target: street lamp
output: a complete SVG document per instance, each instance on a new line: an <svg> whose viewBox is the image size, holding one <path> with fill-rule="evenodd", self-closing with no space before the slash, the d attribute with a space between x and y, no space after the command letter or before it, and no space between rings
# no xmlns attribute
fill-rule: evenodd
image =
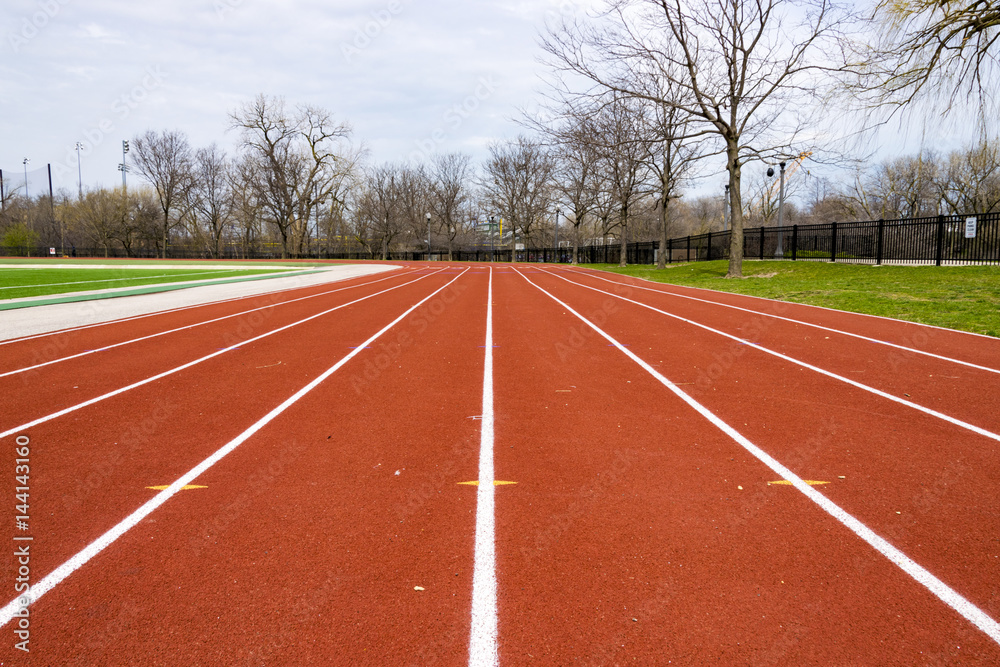
<svg viewBox="0 0 1000 667"><path fill-rule="evenodd" d="M76 142L75 149L77 153L78 159L78 170L79 198L82 202L82 175L81 154L80 152L84 145L80 142Z"/></svg>
<svg viewBox="0 0 1000 667"><path fill-rule="evenodd" d="M558 238L559 228L559 223L560 209L557 207L555 210L555 241L556 263L559 263L560 260L559 255L559 242Z"/></svg>
<svg viewBox="0 0 1000 667"><path fill-rule="evenodd" d="M785 194L785 172L786 162L779 162L780 174L779 204L778 211L778 229L779 227L778 241L774 257L777 259L783 258L783 232L781 229L783 226L783 209ZM767 174L769 178L774 176L774 172L773 168L768 168Z"/></svg>
<svg viewBox="0 0 1000 667"><path fill-rule="evenodd" d="M490 245L491 251L490 258L490 262L494 261L495 252L494 247L494 232L495 216L488 216L489 225Z"/></svg>
<svg viewBox="0 0 1000 667"><path fill-rule="evenodd" d="M724 213L724 232L729 228L730 200L730 185L726 183L725 187L724 204L723 203Z"/></svg>
<svg viewBox="0 0 1000 667"><path fill-rule="evenodd" d="M427 238L427 248L428 246L427 255L427 260L430 261L431 257L431 213L427 211L426 215L428 235Z"/></svg>

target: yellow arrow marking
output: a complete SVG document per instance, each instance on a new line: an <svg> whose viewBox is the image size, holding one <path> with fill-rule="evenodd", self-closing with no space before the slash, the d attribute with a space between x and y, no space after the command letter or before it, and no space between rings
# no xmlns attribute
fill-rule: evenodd
<svg viewBox="0 0 1000 667"><path fill-rule="evenodd" d="M807 480L803 480L806 484L811 486L828 484L831 482L825 481ZM778 481L770 481L766 483L769 485L791 485L792 483L787 480L780 480Z"/></svg>
<svg viewBox="0 0 1000 667"><path fill-rule="evenodd" d="M207 488L207 486L193 485L184 485L181 490L199 489L203 488ZM169 488L169 485L163 485L161 486L153 486L145 487L148 489L161 491Z"/></svg>
<svg viewBox="0 0 1000 667"><path fill-rule="evenodd" d="M502 481L496 480L493 482L494 486L507 485L512 485L517 484L517 482L509 481ZM478 486L480 481L469 481L467 482L463 482L457 483L460 485L467 485Z"/></svg>

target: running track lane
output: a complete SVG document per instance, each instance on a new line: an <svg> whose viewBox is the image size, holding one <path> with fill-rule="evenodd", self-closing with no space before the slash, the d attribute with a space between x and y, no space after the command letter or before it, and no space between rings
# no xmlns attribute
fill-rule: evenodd
<svg viewBox="0 0 1000 667"><path fill-rule="evenodd" d="M595 285L613 283L632 286L644 292L649 290L748 309L775 312L780 308L780 315L825 327L847 330L855 334L888 341L903 346L916 348L996 368L1000 362L1000 339L992 337L888 318L848 312L803 304L656 282L587 269L558 269L567 275L590 276ZM900 352L899 362L904 363L911 358L906 353Z"/></svg>
<svg viewBox="0 0 1000 667"><path fill-rule="evenodd" d="M678 297L660 291L636 288L630 290L630 299L734 337L811 364L895 396L995 432L1000 431L1000 416L992 409L993 397L1000 392L1000 349L991 366L970 367L957 360L932 357L827 330L813 328L782 318L789 306L781 302L769 302L766 313L754 313ZM622 289L621 283L593 280L574 272L545 271L572 283L610 296ZM974 354L981 345L979 338L927 327L921 333L927 341L959 336L965 343L965 355ZM886 319L883 338L898 338L899 323ZM723 346L732 348L737 341L719 338Z"/></svg>
<svg viewBox="0 0 1000 667"><path fill-rule="evenodd" d="M995 653L980 653L983 636L939 610L940 602L932 599L912 602L913 591L897 582L900 573L868 549L851 558L853 546L842 544L842 526L818 523L815 540L803 540L803 517L816 514L816 508L795 493L772 494L773 488L758 485L749 504L740 506L742 512L731 513L732 477L719 482L720 475L762 467L726 438L690 426L698 417L685 413L683 404L665 412L661 400L650 410L641 409L662 386L655 382L639 390L629 386L639 382L633 372L615 368L622 355L583 336L585 344L578 347L572 324L563 327L555 345L542 342L552 331L544 322L562 317L558 306L525 311L531 296L521 288L512 288L506 298L501 291L514 274L497 275L497 479L545 477L546 482L518 502L521 485L497 487L501 600L501 660L507 664L520 664L544 656L581 656L581 661L596 664L631 661L651 654L656 662L665 662L663 645L667 643L679 663L727 662L726 656L759 664L776 664L787 659L799 662L852 662L852 656L879 656L866 662L934 663L986 655L993 660ZM254 438L206 474L225 472L227 463L255 453L252 474L234 469L232 501L208 522L206 535L228 539L235 526L259 531L264 524L277 542L284 538L282 528L262 519L271 510L294 514L296 504L247 498L247 482L264 480L267 494L296 462L281 456L267 457L274 449L257 450L246 446L258 441ZM262 635L277 631L291 643L313 641L314 634L304 636L296 630L333 606L357 604L355 596L337 597L338 605L328 604L334 584L316 578L313 587L288 588L299 597L265 618L264 626L245 630L251 645ZM146 623L153 618L162 623L162 610L183 610L200 592L188 596L165 585L157 589L171 600L157 607L158 616L141 606L122 605L115 615L99 615L109 607L94 606L91 618L99 618L110 635L130 637L146 631ZM580 412L555 423L536 399L547 396L541 387L554 379L538 369L589 379L587 396L572 407ZM423 634L413 664L435 660L458 663L468 630L468 599L462 605L460 630ZM138 587L162 567L163 553L180 553L168 549L150 557L140 572L127 557L118 570L103 571L100 590L114 589L126 575L130 586ZM646 422L631 422L624 436L608 426L608 418L651 413L682 433L689 428L693 441L659 439L671 430L656 431ZM205 577L206 587L238 599L244 587L227 583L229 562L215 565L217 577ZM385 641L378 628L384 609L371 609L373 634L346 634L345 665L351 657L368 658L367 652L354 649L356 637L374 636ZM453 347L473 323L482 321L482 312L461 318L456 335L439 338L431 357ZM206 490L184 491L148 518L154 519L189 499L191 512L204 511L204 503L189 495L216 488L214 484ZM427 411L427 404L407 408L411 392L393 393L391 385L387 403L379 403L383 412L400 404L407 415ZM219 653L212 633L204 633L193 656L221 656L218 661L231 665L231 653ZM186 639L160 632L163 641L153 658L172 665L175 649ZM773 582L774 576L803 567L812 568L809 581L797 580L792 591ZM601 616L613 617L619 601L638 617L612 625L588 608L594 600L603 605ZM661 579L651 596L634 583L637 570L654 576L681 573L677 578ZM479 429L464 432L469 444L462 469L474 476ZM283 581L273 565L248 589L267 599L272 579ZM158 522L136 526L170 546L171 530ZM634 446L647 454L634 478L627 448ZM382 445L405 430L389 428L374 435L369 447ZM467 514L465 554L471 554L472 504L464 506ZM509 518L504 503L527 502L531 508ZM291 420L290 430L308 420L311 426L324 406L313 406L307 418ZM847 646L836 645L817 657L814 650L832 642L827 633L844 638ZM311 515L319 538L329 533L326 517ZM476 400L482 377L474 377L461 385ZM272 661L286 647L278 641L276 649L253 654L259 659ZM559 442L578 430L582 421L596 428L568 443ZM616 485L624 481L623 493L643 498L641 503L618 501ZM177 576L192 576L191 559L180 565L171 560ZM663 554L682 556L676 570L663 567ZM522 355L517 345L501 340L503 335L529 340ZM539 567L531 546L554 555ZM81 619L70 636L78 637L94 628ZM534 593L552 591L552 595L517 592L517 581L534 586ZM230 615L230 624L212 626L222 635L242 620ZM239 557L260 544L247 535ZM504 556L519 553L524 560L511 569ZM243 507L249 501L260 514L245 519ZM238 582L248 581L253 568L243 564ZM448 514L427 500L428 516ZM560 360L558 342L576 354ZM587 467L605 475L582 474L573 467ZM401 360L399 378L413 380ZM527 614L509 612L519 604L529 606ZM414 418L413 425L434 421L423 415ZM548 488L565 483L562 496ZM607 457L609 445L619 445L613 458ZM355 503L376 503L367 496L355 499ZM687 566L696 568L695 577L682 572ZM360 525L368 517L349 514ZM202 616L186 620L191 624L208 620ZM279 439L269 441L272 447L288 444ZM35 607L57 595L58 587ZM464 582L465 591L472 589L470 575ZM666 540L668 546L658 552L654 547ZM115 553L110 549L98 558L111 558ZM646 532L646 520L659 530ZM518 445L508 454L503 444ZM419 562L436 559L422 553ZM309 657L308 648L292 647ZM428 349L415 343L413 353ZM536 451L520 456L531 445ZM372 547L378 539L360 543ZM332 402L345 402L339 393ZM884 593L880 581L890 582ZM554 354L562 365L551 364Z"/></svg>
<svg viewBox="0 0 1000 667"><path fill-rule="evenodd" d="M234 318L213 321L203 326L185 328L191 313L175 313L158 321L166 324L162 330L171 332L167 337L145 338L133 344L0 378L0 386L9 388L8 399L0 409L0 428L5 436L10 429L80 403L186 365L231 353L243 345L248 345L285 327L299 326L308 319L332 314L337 318L337 309L419 282L434 274L424 274L400 280L368 284L358 290L337 291L307 300L280 304ZM79 332L76 344L91 349L100 347L102 343L88 341L95 336L117 335L119 341L131 339L130 322L111 329L105 328L99 333L89 329ZM0 348L5 355L18 355L21 351L17 345ZM231 312L239 313L246 309L230 304ZM42 344L33 340L28 345Z"/></svg>
<svg viewBox="0 0 1000 667"><path fill-rule="evenodd" d="M996 434L991 440L945 421L772 356L748 346L741 346L687 323L660 314L649 320L650 311L626 300L633 295L611 299L621 305L621 312L607 330L668 375L689 383L690 393L757 443L804 478L832 482L822 488L839 505L961 591L995 618L1000 614L994 583L1000 575L1000 559L994 546L1000 523L994 504L983 500L1000 492ZM539 284L562 289L571 303L594 304L611 297L577 287L566 292L568 284L543 273L538 276ZM706 372L721 364L726 371L706 383Z"/></svg>
<svg viewBox="0 0 1000 667"><path fill-rule="evenodd" d="M249 319L267 318L274 307L374 284L380 284L414 271L408 270L387 275L365 276L325 285L287 289L261 294L181 307L114 320L82 325L56 331L0 341L0 377L16 373L26 372L74 358L98 353L148 338L168 335L179 329L196 327L225 319L247 315ZM174 323L172 328L162 328L161 321L169 321Z"/></svg>
<svg viewBox="0 0 1000 667"><path fill-rule="evenodd" d="M345 355L405 310L396 304L417 302L450 280L440 275L380 296L379 307L337 311L189 368L33 427L28 432L36 446L34 465L46 474L35 479L31 489L41 504L32 505L36 515L31 527L41 539L47 536L53 540L31 560L39 572L48 572L69 558L149 498L145 487L168 483L219 448L218 438L225 442L237 437L248 426ZM4 459L13 465L12 452L3 452ZM13 485L13 479L0 482ZM0 567L13 567L4 561Z"/></svg>
<svg viewBox="0 0 1000 667"><path fill-rule="evenodd" d="M843 545L839 544L831 545L827 544L821 539L822 535L834 532L847 532L841 527L833 531L825 525L831 522L821 516L816 520L818 533L815 537L811 534L805 535L801 534L802 519L792 520L791 525L800 529L800 533L794 537L786 537L770 547L775 550L770 553L765 552L756 554L755 562L772 563L781 556L781 552L789 549L789 544L798 543L807 549L832 550L837 552L850 554L852 548L856 554L849 557L842 556L849 567L845 570L843 564L839 565L835 561L828 566L832 572L857 575L866 585L880 587L889 582L889 589L903 590L917 588L918 597L926 598L920 605L905 601L900 608L901 625L894 627L888 624L883 631L887 633L880 638L883 642L888 637L904 628L912 635L906 642L914 648L928 648L921 642L928 637L921 629L925 626L928 613L935 613L947 617L950 613L953 623L957 615L954 614L938 600L929 597L925 588L922 592L917 584L899 571L887 574L884 570L888 563L866 545L860 544L860 551L858 547L861 540L850 536L853 541ZM641 355L652 355L653 362L667 375L675 377L679 374L683 374L686 363L697 363L698 348L710 348L711 342L695 337L689 343L684 331L678 331L678 327L658 321L650 321L648 316L640 316L618 307L615 300L604 297L604 302L595 299L593 293L578 289L574 292L570 292L565 284L549 278L551 289L558 290L570 301L578 306L582 305L581 310L599 321L606 321L604 325L605 329L612 331L624 341L629 341L632 350L640 350ZM588 341L586 332L568 325L557 338L548 344L549 363L565 360L574 365L594 362L592 360L588 362L586 353ZM745 494L738 489L734 491L732 483L725 491L726 495L736 496L734 500L739 501L741 496L750 496L754 505L764 498L770 498L775 490L790 491L794 494L795 490L779 487L766 487L767 478L754 481L749 485L744 478L737 476L734 481L734 473L725 470L725 464L719 465L723 459L713 456L711 464L705 462L711 470L719 468L723 469L718 476L730 482L742 480L742 485L749 493ZM557 518L537 531L535 540L544 547L564 533L568 535L573 531L562 526L577 516L588 516L585 503L583 509L579 508L583 500L579 500L561 512L538 512L539 516L548 516L554 514ZM792 446L795 440L791 437L792 443L784 442L785 449L782 453L787 456L793 456L800 460L807 458L805 455L828 446L829 435L817 437L817 433L807 434L809 439L798 440L798 447ZM840 611L839 623L855 623L860 616L864 616L864 610L857 607L859 600L868 597L875 599L882 595L877 588L866 593L855 593L846 595L846 600L851 603L852 608ZM954 646L961 646L966 651L972 651L973 655L996 656L996 645L991 643L988 637L981 635L978 640L974 640L979 648L970 648L968 641L958 643ZM739 386L746 395L742 398L746 402L746 396L755 396L754 387L746 387L745 382L753 379L753 374L761 375L761 369L756 368L748 375L727 376L728 382ZM759 430L761 420L767 421L767 410L762 414L761 406L756 405L756 414L747 415L750 425L758 427L757 436L769 445L774 441L773 433L769 439L767 432ZM993 585L989 582L989 576L982 577L977 573L962 571L966 578L958 577L964 588L977 592L977 587L985 581L987 586ZM898 659L900 664L913 664L920 661L919 659L910 660L883 655L878 659L830 659L831 662L858 662L864 664L875 662L881 663ZM503 572L508 570L521 572L525 570L524 563L519 563L516 567L504 568L503 559L505 553L510 553L512 550L501 545L499 549L501 560L501 591L505 591L509 588L503 580ZM973 552L973 557L986 558L993 558L993 552L988 549L984 550L981 544L972 542L964 546ZM717 528L721 531L731 527L731 518L724 515L712 518L719 522ZM655 345L654 337L661 335L660 343L669 342L666 352L662 349L655 353L648 350ZM976 503L981 507L989 508L989 492L981 491ZM688 367L688 377L682 377L678 381L685 385L693 385L694 371ZM649 417L644 420L640 417L636 417L640 423L640 428L650 429L654 428L655 421L651 423ZM609 406L602 409L601 417L617 416L618 412L615 408ZM525 269L525 276L540 283L544 278L544 273L530 273ZM940 522L940 517L936 517L939 521L935 527L940 531L947 531L951 529L946 520ZM620 419L615 419L616 424L620 424L626 429L632 422L623 414ZM834 609L838 606L831 602L820 606L814 611ZM561 573L550 578L561 583L570 573ZM739 401L740 393L736 391L729 401L720 402L724 408L730 401ZM584 499L590 493L585 485L581 485L579 496ZM507 637L503 623L504 617L502 604L501 609L501 638ZM846 642L859 647L863 646L863 639L851 639ZM628 511L623 508L621 511L608 513L613 517L620 517ZM674 470L660 470L662 477L670 478ZM609 374L606 364L594 364L599 366L605 377ZM811 591L810 596L816 599L822 598L821 591ZM747 549L745 539L737 540L739 549ZM671 354L675 363L667 364L662 358ZM519 319L538 319L535 315L522 314ZM740 430L745 432L751 429L744 425L742 418L739 422L741 426ZM555 426L547 424L546 431L558 432ZM498 453L507 452L498 439ZM813 555L807 555L806 559L811 559L817 563L823 563ZM844 594L844 590L827 592L837 594L839 600ZM498 474L503 474L502 461L498 460ZM872 619L877 638L879 624ZM818 513L814 507L809 509L808 514L813 515ZM630 493L635 486L644 486L640 484L630 484L628 489ZM579 643L580 633L573 633L573 638ZM555 562L563 562L571 560L554 557ZM610 462L604 472L614 471ZM809 479L825 479L822 477L803 476ZM505 535L502 525L497 532L501 535ZM957 618L959 625L968 623L962 619ZM697 414L686 418L700 420ZM629 443L635 439L641 441L641 437L628 438ZM504 516L502 503L499 507L501 516ZM581 585L585 590L589 588L588 582ZM664 413L673 415L673 411L664 409ZM728 548L735 549L737 545L730 543ZM555 374L542 371L541 376ZM675 525L672 529L664 526L664 530L677 530ZM907 523L912 520L913 516L906 516ZM934 517L928 517L928 523L933 523ZM837 581L839 586L851 583ZM498 404L503 404L503 400L498 395ZM819 658L812 658L825 663L827 660ZM803 420L808 422L808 415L803 415ZM773 375L770 382L777 384ZM559 597L558 595L540 596L543 597ZM835 431L838 426L834 425L830 428ZM502 428L498 424L498 432L502 432ZM776 479L772 471L770 479ZM563 479L566 475L559 475L558 479ZM878 484L881 480L875 478L874 482ZM711 660L707 656L700 661ZM737 662L741 662L746 658L738 658ZM786 617L786 621L793 622L791 618ZM847 539L841 534L838 539ZM782 455L777 455L778 460L782 459ZM897 519L898 526L903 520ZM767 391L766 383L762 390ZM751 507L750 512L758 511ZM668 482L661 480L660 485ZM801 386L799 391L806 391ZM594 488L601 488L593 483ZM697 446L702 444L696 440ZM964 558L967 554L959 554ZM597 560L591 556L589 560ZM754 441L757 442L757 437L753 437ZM973 633L979 632L972 628ZM709 568L714 571L719 568ZM654 400L647 397L647 401ZM875 579L868 580L868 576ZM936 553L939 558L942 554ZM990 519L995 521L995 516ZM870 560L873 555L875 560ZM947 643L942 649L947 648ZM987 587L987 599L989 595ZM886 619L882 619L883 625ZM501 651L503 656L503 644ZM638 334L641 330L643 335Z"/></svg>
<svg viewBox="0 0 1000 667"><path fill-rule="evenodd" d="M355 359L197 480L209 489L184 490L33 606L39 637L70 638L62 650L65 657L80 649L72 640L86 634L95 616L107 621L117 642L88 642L82 647L101 664L129 664L139 654L145 664L175 664L179 661L230 664L234 654L254 665L289 659L298 664L383 664L419 654L450 656L467 642L473 492L453 482L475 476L475 432L478 395L463 391L471 372L474 386L481 382L481 349L469 340L437 359L422 354L423 345L446 348L469 313L485 307L484 294L467 280L444 292L383 336L392 363L385 364L381 352L358 351ZM428 424L425 397L436 403L438 419ZM396 423L378 417L391 409L401 417ZM304 626L316 629L308 642L299 641ZM446 607L452 619L434 613L435 607ZM407 601L413 606L404 622L402 606ZM453 530L464 518L469 530ZM412 589L424 583L426 597ZM107 590L123 591L108 598Z"/></svg>

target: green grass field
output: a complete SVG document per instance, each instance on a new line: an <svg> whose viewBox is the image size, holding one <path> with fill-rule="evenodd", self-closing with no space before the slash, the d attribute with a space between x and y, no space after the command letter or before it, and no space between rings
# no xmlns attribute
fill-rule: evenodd
<svg viewBox="0 0 1000 667"><path fill-rule="evenodd" d="M165 268L154 265L140 268L124 265L120 268L97 268L92 261L90 266L31 268L23 265L30 262L0 262L0 300L28 297L34 297L94 290L140 287L148 285L190 281L231 279L267 275L276 275L311 268L305 265L248 267L239 265L227 268L216 265L194 264L185 268L176 268L176 263L170 262L171 268Z"/></svg>
<svg viewBox="0 0 1000 667"><path fill-rule="evenodd" d="M744 279L726 279L727 261L718 261L671 265L662 271L650 266L638 265L620 269L615 265L588 265L591 267L655 281L783 300L900 319L1000 337L1000 266L878 266L821 262L745 261L743 267Z"/></svg>

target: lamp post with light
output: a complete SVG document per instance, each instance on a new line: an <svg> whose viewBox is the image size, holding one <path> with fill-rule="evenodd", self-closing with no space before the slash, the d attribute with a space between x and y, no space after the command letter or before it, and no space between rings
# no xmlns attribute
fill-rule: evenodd
<svg viewBox="0 0 1000 667"><path fill-rule="evenodd" d="M778 219L778 229L779 227L778 241L774 257L777 259L783 258L783 233L781 229L783 226L783 209L785 194L785 172L786 162L779 162L780 174L779 196ZM768 168L767 173L768 177L773 177L774 173L773 168Z"/></svg>
<svg viewBox="0 0 1000 667"><path fill-rule="evenodd" d="M430 261L431 259L431 213L427 212L425 216L427 221L427 260Z"/></svg>

